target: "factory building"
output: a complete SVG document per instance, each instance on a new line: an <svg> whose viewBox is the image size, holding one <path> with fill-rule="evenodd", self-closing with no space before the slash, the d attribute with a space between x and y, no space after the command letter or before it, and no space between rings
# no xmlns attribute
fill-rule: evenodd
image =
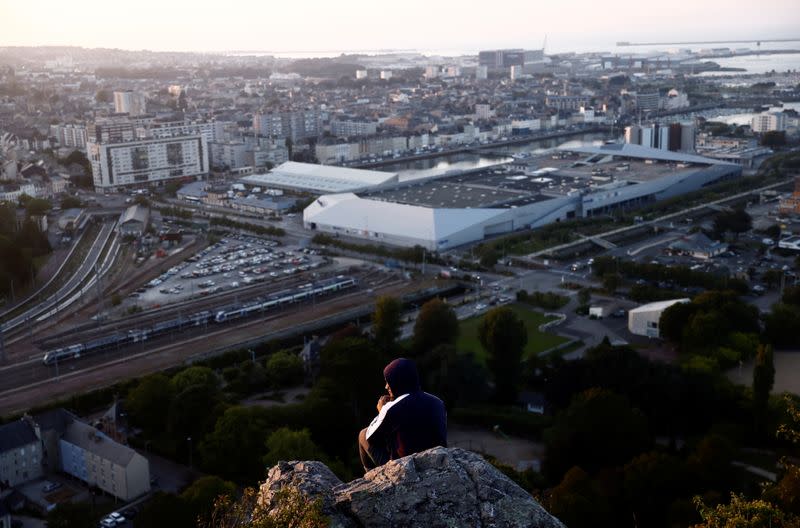
<svg viewBox="0 0 800 528"><path fill-rule="evenodd" d="M431 250L446 250L493 236L571 219L615 214L616 211L639 207L697 190L712 183L741 176L741 167L702 157L626 144L614 144L595 147L573 148L557 162L550 159L532 160L523 168L511 163L506 169L450 176L428 180L389 183L359 191L341 191L321 196L303 211L304 226L311 230L405 247L419 245ZM540 162L559 166L536 166Z"/></svg>
<svg viewBox="0 0 800 528"><path fill-rule="evenodd" d="M242 182L247 185L275 188L315 194L351 192L390 183L397 182L398 175L394 173L294 162L286 162L263 174L256 174L243 178Z"/></svg>

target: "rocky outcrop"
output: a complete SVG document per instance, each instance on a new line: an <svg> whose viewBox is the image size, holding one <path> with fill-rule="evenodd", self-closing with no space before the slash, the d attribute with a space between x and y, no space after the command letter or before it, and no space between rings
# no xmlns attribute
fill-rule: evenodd
<svg viewBox="0 0 800 528"><path fill-rule="evenodd" d="M267 480L260 487L259 503L272 508L275 493L284 486L294 486L304 494L322 499L324 513L331 518L331 528L379 527L470 528L564 528L563 524L544 510L530 495L477 454L457 448L435 448L390 462L349 483L343 483L321 462L282 462L270 469Z"/></svg>

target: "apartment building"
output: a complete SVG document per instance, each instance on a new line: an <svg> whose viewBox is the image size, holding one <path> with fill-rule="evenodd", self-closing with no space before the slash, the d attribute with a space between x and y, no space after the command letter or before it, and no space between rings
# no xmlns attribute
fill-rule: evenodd
<svg viewBox="0 0 800 528"><path fill-rule="evenodd" d="M349 119L331 121L331 134L337 137L354 137L375 135L377 132L377 122Z"/></svg>
<svg viewBox="0 0 800 528"><path fill-rule="evenodd" d="M63 471L91 485L95 485L108 493L126 501L134 499L149 491L150 485L149 463L145 458L132 449L117 443L93 427L74 419L66 428L60 442L60 454Z"/></svg>
<svg viewBox="0 0 800 528"><path fill-rule="evenodd" d="M775 131L781 131L785 130L786 126L785 114L781 112L772 112L770 113L764 113L754 116L751 121L751 128L753 132L760 133Z"/></svg>
<svg viewBox="0 0 800 528"><path fill-rule="evenodd" d="M39 478L43 475L41 443L30 423L23 419L0 426L0 485L12 487L33 479Z"/></svg>
<svg viewBox="0 0 800 528"><path fill-rule="evenodd" d="M90 141L87 145L87 156L91 162L95 187L102 189L115 189L130 186L140 186L154 183L158 184L173 179L201 178L209 172L209 158L208 147L205 137L198 134L174 137L142 139L124 142L96 143Z"/></svg>
<svg viewBox="0 0 800 528"><path fill-rule="evenodd" d="M144 94L138 93L131 90L126 90L122 91L115 91L113 95L114 97L115 113L125 113L131 116L138 116L146 114L146 99Z"/></svg>

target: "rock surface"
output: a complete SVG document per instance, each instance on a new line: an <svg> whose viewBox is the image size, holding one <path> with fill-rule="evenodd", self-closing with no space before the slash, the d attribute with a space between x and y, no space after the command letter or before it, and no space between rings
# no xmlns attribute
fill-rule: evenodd
<svg viewBox="0 0 800 528"><path fill-rule="evenodd" d="M323 499L323 512L331 518L331 528L381 527L468 528L564 528L563 524L544 510L530 495L477 454L457 448L438 447L390 462L367 473L364 477L344 484L322 462L282 462L270 469L267 480L260 486L260 503L272 507L273 494L284 486L295 486L304 494Z"/></svg>

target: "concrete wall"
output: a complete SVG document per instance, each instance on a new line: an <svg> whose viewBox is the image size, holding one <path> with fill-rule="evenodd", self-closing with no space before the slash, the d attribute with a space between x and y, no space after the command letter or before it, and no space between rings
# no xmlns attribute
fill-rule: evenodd
<svg viewBox="0 0 800 528"><path fill-rule="evenodd" d="M660 335L658 325L661 315L664 310L654 310L650 311L637 312L631 311L629 313L628 329L632 334L658 338Z"/></svg>

